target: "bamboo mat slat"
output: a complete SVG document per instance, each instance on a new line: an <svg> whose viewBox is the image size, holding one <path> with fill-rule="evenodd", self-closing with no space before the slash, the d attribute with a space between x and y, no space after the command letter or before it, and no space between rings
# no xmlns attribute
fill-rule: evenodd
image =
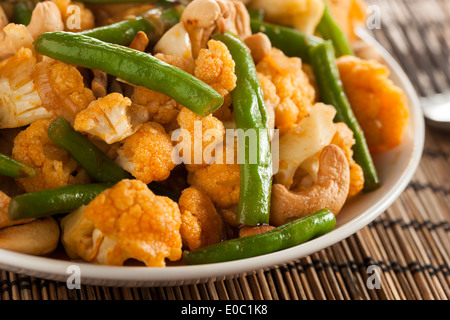
<svg viewBox="0 0 450 320"><path fill-rule="evenodd" d="M180 286L137 288L104 287L84 285L78 290L71 290L63 283L35 278L0 270L0 300L449 300L450 293L450 134L427 128L425 148L419 168L404 192L386 211L366 227L338 243L311 255L275 268L258 270L254 273L226 280ZM447 22L450 18L450 0L370 0L370 4L378 5L382 14L382 28L374 31L374 35L397 59L409 76L419 95L424 96L450 88L450 28ZM369 266L377 266L380 287L371 289L370 285L373 273L368 271ZM412 45L420 42L419 38L426 43L425 47ZM404 28L419 23L421 28ZM421 59L425 53L428 59Z"/></svg>

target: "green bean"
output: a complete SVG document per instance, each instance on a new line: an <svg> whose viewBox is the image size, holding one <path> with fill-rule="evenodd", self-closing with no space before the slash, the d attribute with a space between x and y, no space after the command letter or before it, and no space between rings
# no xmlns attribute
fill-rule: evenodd
<svg viewBox="0 0 450 320"><path fill-rule="evenodd" d="M129 46L136 35L140 30L146 33L151 43L156 43L165 31L166 31L174 25L179 22L183 6L175 6L164 10L157 8L150 10L135 18L118 22L110 25L99 27L81 32L79 33L81 34L95 38L102 41L125 46Z"/></svg>
<svg viewBox="0 0 450 320"><path fill-rule="evenodd" d="M312 214L290 222L261 234L256 234L240 238L232 239L193 251L183 251L183 262L186 264L199 264L214 263L242 259L253 257L274 252L292 247L318 237L329 232L334 228L336 221L334 214L325 208Z"/></svg>
<svg viewBox="0 0 450 320"><path fill-rule="evenodd" d="M96 184L77 185L73 185L22 194L14 197L11 199L8 210L8 217L12 220L31 218L36 218L58 214L69 213L90 202L100 193L114 185L113 183L94 183Z"/></svg>
<svg viewBox="0 0 450 320"><path fill-rule="evenodd" d="M263 9L248 9L249 15L251 20L263 21L264 20L265 12Z"/></svg>
<svg viewBox="0 0 450 320"><path fill-rule="evenodd" d="M318 31L322 38L332 41L335 51L336 56L339 57L345 55L353 55L353 51L350 45L346 36L339 26L335 21L327 4L325 7L324 13L317 27L317 31Z"/></svg>
<svg viewBox="0 0 450 320"><path fill-rule="evenodd" d="M353 112L350 104L342 87L339 72L337 68L333 46L331 41L327 41L310 48L310 54L316 80L319 90L320 97L323 102L334 106L337 111L335 118L335 122L344 122L354 133L355 144L353 147L355 161L360 165L364 172L365 181L364 186L364 191L370 191L378 188L380 184L374 164L362 130Z"/></svg>
<svg viewBox="0 0 450 320"><path fill-rule="evenodd" d="M323 39L313 36L307 36L292 28L277 25L261 21L256 19L251 19L251 28L253 33L262 32L268 36L273 46L281 50L286 55L292 57L299 57L306 63L310 63L309 49L310 47L323 42Z"/></svg>
<svg viewBox="0 0 450 320"><path fill-rule="evenodd" d="M0 154L0 176L6 176L16 178L27 178L36 176L36 172L33 168L29 166L19 162L12 158L3 154Z"/></svg>
<svg viewBox="0 0 450 320"><path fill-rule="evenodd" d="M26 26L30 23L32 14L32 10L27 2L19 2L14 6L13 19L14 23L19 24L26 25Z"/></svg>
<svg viewBox="0 0 450 320"><path fill-rule="evenodd" d="M272 164L268 123L263 94L257 75L253 60L247 47L239 38L230 34L223 34L217 33L212 36L213 39L221 41L228 47L236 66L237 85L232 92L232 96L234 115L237 128L250 133L256 133L257 146L249 145L253 142L246 139L239 139L238 144L243 143L245 147L239 146L239 150L245 150L244 161L240 160L240 186L237 222L248 225L267 224L269 221L271 188L272 184ZM252 161L251 156L257 154L256 164Z"/></svg>
<svg viewBox="0 0 450 320"><path fill-rule="evenodd" d="M48 130L48 136L58 146L68 151L71 156L75 159L80 166L84 168L89 175L97 182L117 182L123 179L131 179L133 176L123 169L107 156L84 135L74 130L68 121L61 117L58 117L50 123Z"/></svg>
<svg viewBox="0 0 450 320"><path fill-rule="evenodd" d="M188 73L176 67L170 65L146 53L121 46L104 42L84 35L66 32L48 32L38 36L34 42L35 50L39 53L67 63L91 69L98 69L132 84L145 87L167 95L190 110L202 117L209 115L219 108L223 102L223 97L211 87Z"/></svg>

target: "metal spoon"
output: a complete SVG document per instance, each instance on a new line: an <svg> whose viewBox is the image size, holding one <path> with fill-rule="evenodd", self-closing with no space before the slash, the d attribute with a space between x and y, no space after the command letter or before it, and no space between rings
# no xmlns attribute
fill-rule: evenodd
<svg viewBox="0 0 450 320"><path fill-rule="evenodd" d="M424 97L420 99L423 110L424 115L426 120L429 125L435 128L443 130L450 130L450 92L445 93L437 94L428 97Z"/></svg>

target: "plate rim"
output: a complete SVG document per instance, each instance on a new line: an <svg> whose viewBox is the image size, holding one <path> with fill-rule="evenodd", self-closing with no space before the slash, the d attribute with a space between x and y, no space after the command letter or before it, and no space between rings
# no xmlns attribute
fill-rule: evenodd
<svg viewBox="0 0 450 320"><path fill-rule="evenodd" d="M419 166L423 151L425 139L425 123L418 96L409 79L395 59L367 30L361 28L356 31L358 36L368 44L373 45L398 78L410 102L410 111L415 122L413 126L413 146L411 156L405 170L391 190L384 195L370 208L338 228L317 238L291 248L255 257L232 261L201 265L165 267L166 268L140 267L105 266L79 261L68 261L48 257L34 256L0 249L0 269L57 281L67 281L71 274L67 272L69 266L78 266L81 277L81 285L133 286L155 286L191 284L235 277L255 272L261 269L271 269L296 260L331 246L345 239L366 226L382 213L403 193Z"/></svg>

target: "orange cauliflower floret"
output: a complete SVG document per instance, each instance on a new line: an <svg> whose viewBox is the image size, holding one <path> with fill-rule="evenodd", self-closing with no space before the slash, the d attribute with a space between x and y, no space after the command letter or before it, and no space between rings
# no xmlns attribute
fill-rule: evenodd
<svg viewBox="0 0 450 320"><path fill-rule="evenodd" d="M10 23L4 27L0 31L0 61L9 57L15 54L22 48L26 48L33 49L33 37L28 30L26 26L18 24Z"/></svg>
<svg viewBox="0 0 450 320"><path fill-rule="evenodd" d="M135 133L122 141L123 145L117 150L118 155L116 162L129 172L136 178L147 184L153 181L161 181L168 178L172 169L176 166L172 159L173 145L170 137L165 131L163 127L157 123L153 122L147 122L141 126L139 130Z"/></svg>
<svg viewBox="0 0 450 320"><path fill-rule="evenodd" d="M176 119L181 129L176 133L180 133L180 137L173 136L175 140L180 141L176 146L178 153L188 170L192 170L197 166L203 166L213 161L214 160L216 147L222 143L225 132L225 128L222 122L212 115L207 116L202 118L188 109L183 107Z"/></svg>
<svg viewBox="0 0 450 320"><path fill-rule="evenodd" d="M68 255L73 259L80 258L86 261L109 265L122 265L127 259L135 259L144 263L149 267L166 267L166 258L172 261L180 260L182 252L182 242L180 232L181 220L180 213L177 203L166 197L156 195L142 182L138 180L122 180L111 188L104 191L87 205L68 215L61 220L62 236L62 242Z"/></svg>
<svg viewBox="0 0 450 320"><path fill-rule="evenodd" d="M302 69L302 63L300 59L295 57L287 57L283 52L276 48L272 48L269 54L266 54L262 60L257 64L256 69L258 73L265 99L267 101L272 104L275 112L275 127L280 130L281 135L294 126L308 114L315 101L315 89L310 83L307 75Z"/></svg>
<svg viewBox="0 0 450 320"><path fill-rule="evenodd" d="M182 222L180 230L183 241L191 251L220 242L222 238L222 232L223 224L222 219L215 209L214 205L208 196L203 192L193 187L189 187L183 191L178 202L181 214L181 220Z"/></svg>
<svg viewBox="0 0 450 320"><path fill-rule="evenodd" d="M169 125L176 120L176 118L180 110L183 106L178 103L173 99L159 92L145 88L146 87L136 86L131 97L133 103L146 107L150 116L150 120L163 125ZM192 59L185 59L180 57L161 54L156 54L155 57L171 65L179 68L184 71L192 74L194 71L194 63Z"/></svg>
<svg viewBox="0 0 450 320"><path fill-rule="evenodd" d="M230 93L235 87L237 78L235 74L235 63L228 49L224 43L214 40L208 40L208 49L201 49L199 53L198 57L195 61L196 68L194 73L195 77L209 85L224 97Z"/></svg>
<svg viewBox="0 0 450 320"><path fill-rule="evenodd" d="M365 60L352 56L344 56L337 59L337 63L345 92L348 98L354 113L365 135L369 147L372 152L377 152L393 148L401 143L408 119L408 108L406 94L389 79L389 71L385 66L373 60Z"/></svg>
<svg viewBox="0 0 450 320"><path fill-rule="evenodd" d="M230 164L224 164L214 163L197 170L188 172L188 184L206 193L214 203L216 205L220 208L226 208L238 204L240 184L240 168L238 163Z"/></svg>
<svg viewBox="0 0 450 320"><path fill-rule="evenodd" d="M132 105L131 100L119 93L112 93L104 97L94 101L84 110L77 114L74 124L75 130L90 134L98 137L110 144L120 141L136 132L142 124L148 120L146 112L142 113L138 112L140 108L136 108L136 105Z"/></svg>
<svg viewBox="0 0 450 320"><path fill-rule="evenodd" d="M95 18L91 10L85 7L84 3L78 2L73 2L70 0L52 0L52 2L56 4L61 14L64 24L66 31L77 32L86 30L91 29L95 27Z"/></svg>
<svg viewBox="0 0 450 320"><path fill-rule="evenodd" d="M336 124L336 132L334 136L331 141L331 144L334 144L340 147L344 152L349 163L350 171L350 185L348 197L351 197L359 193L363 189L364 185L364 174L362 168L357 164L353 158L353 150L352 148L355 143L353 132L345 123L340 122Z"/></svg>
<svg viewBox="0 0 450 320"><path fill-rule="evenodd" d="M13 56L0 62L0 129L5 128L13 128L25 126L38 119L50 118L52 115L44 107L37 91L34 79L36 60L32 50L27 48L22 48Z"/></svg>
<svg viewBox="0 0 450 320"><path fill-rule="evenodd" d="M235 72L235 63L228 49L224 43L214 40L209 40L207 44L208 48L201 49L197 58L195 61L195 69L194 73L195 77L211 86L214 89L224 98L224 102L220 108L214 112L214 116L224 120L228 120L232 119L232 114L230 108L232 101L230 92L235 88L237 79Z"/></svg>
<svg viewBox="0 0 450 320"><path fill-rule="evenodd" d="M50 111L56 116L64 116L68 121L73 122L77 114L88 106L96 98L90 89L85 87L83 77L75 66L51 59L45 58L40 62L36 64L36 83L39 95L45 108Z"/></svg>
<svg viewBox="0 0 450 320"><path fill-rule="evenodd" d="M12 153L13 158L35 169L38 174L34 177L17 179L17 183L27 192L49 189L75 184L82 184L90 181L85 171L81 169L76 161L63 149L59 147L50 140L47 133L51 119L44 119L35 121L28 127L16 136Z"/></svg>

